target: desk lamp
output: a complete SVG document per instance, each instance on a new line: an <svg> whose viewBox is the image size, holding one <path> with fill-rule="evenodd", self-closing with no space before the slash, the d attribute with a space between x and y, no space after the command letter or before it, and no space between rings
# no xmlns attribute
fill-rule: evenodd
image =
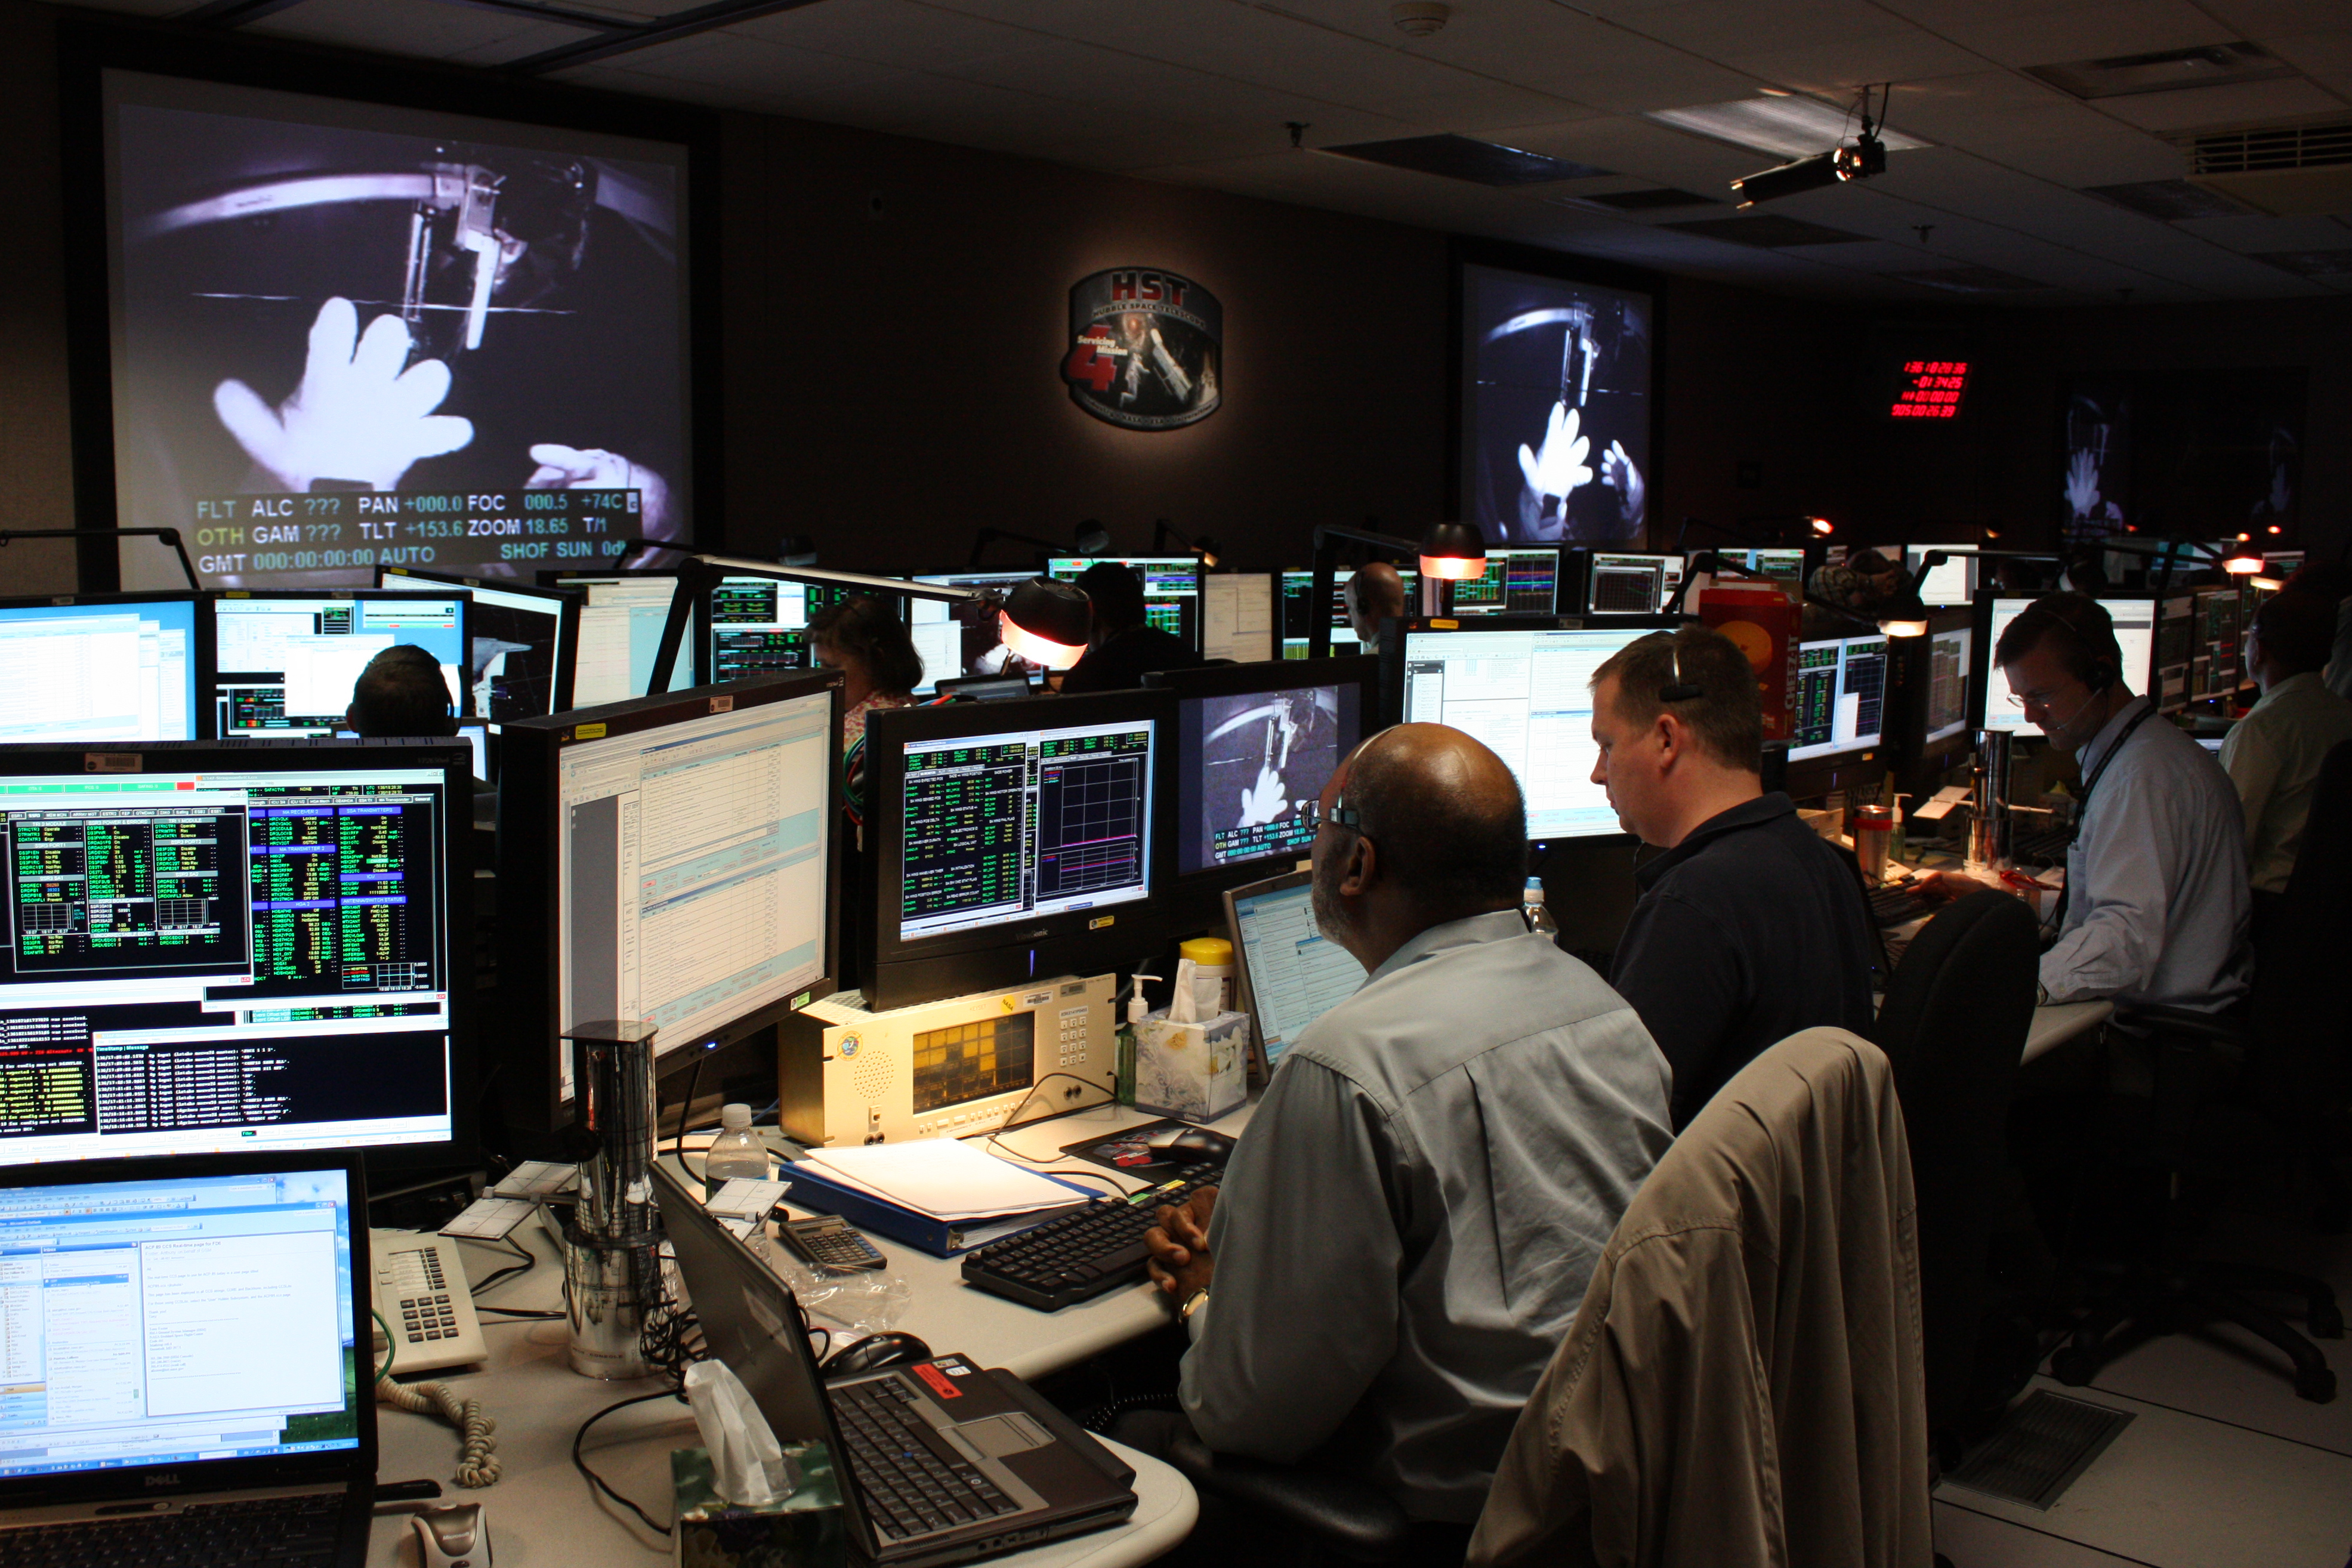
<svg viewBox="0 0 2352 1568"><path fill-rule="evenodd" d="M1314 572L1308 603L1318 607L1329 604L1339 545L1346 542L1366 545L1381 554L1416 557L1421 574L1423 615L1443 615L1451 609L1452 582L1477 578L1486 569L1486 542L1475 523L1441 521L1433 523L1418 542L1376 531L1339 525L1318 525L1314 533ZM1311 617L1308 654L1312 658L1328 658L1332 627L1320 610Z"/></svg>
<svg viewBox="0 0 2352 1568"><path fill-rule="evenodd" d="M1024 659L1055 670L1067 669L1086 652L1091 622L1091 607L1085 595L1075 584L1042 575L1014 585L998 616L1005 647Z"/></svg>

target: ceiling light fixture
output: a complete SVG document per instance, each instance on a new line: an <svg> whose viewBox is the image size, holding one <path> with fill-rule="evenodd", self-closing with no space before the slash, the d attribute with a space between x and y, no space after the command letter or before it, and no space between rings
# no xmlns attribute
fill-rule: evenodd
<svg viewBox="0 0 2352 1568"><path fill-rule="evenodd" d="M1861 132L1851 146L1843 144L1841 126L1841 144L1830 151L1815 153L1730 183L1739 196L1742 210L1760 201L1772 200L1841 183L1859 181L1885 172L1888 145L1870 114L1870 92L1865 87L1861 99ZM1883 120L1889 88L1880 87L1880 115Z"/></svg>
<svg viewBox="0 0 2352 1568"><path fill-rule="evenodd" d="M1852 110L1806 97L1789 96L1753 99L1654 111L1643 116L1654 121L1758 153L1794 159L1841 143L1853 131ZM1925 148L1931 143L1882 129L1878 135L1891 153Z"/></svg>

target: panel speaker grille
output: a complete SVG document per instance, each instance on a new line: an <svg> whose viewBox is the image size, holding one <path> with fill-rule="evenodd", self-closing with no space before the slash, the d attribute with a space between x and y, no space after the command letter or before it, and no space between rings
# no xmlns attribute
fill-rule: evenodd
<svg viewBox="0 0 2352 1568"><path fill-rule="evenodd" d="M2038 1390L2009 1413L1998 1428L1947 1479L1949 1483L2039 1510L2048 1510L2134 1418L2131 1414Z"/></svg>

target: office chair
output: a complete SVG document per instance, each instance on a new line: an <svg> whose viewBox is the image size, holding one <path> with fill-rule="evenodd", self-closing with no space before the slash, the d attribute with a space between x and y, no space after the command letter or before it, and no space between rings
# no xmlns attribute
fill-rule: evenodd
<svg viewBox="0 0 2352 1568"><path fill-rule="evenodd" d="M2296 1394L2317 1404L2332 1401L2337 1378L2313 1339L2341 1339L2343 1316L2330 1286L2317 1279L2266 1266L2177 1258L2166 1240L2179 1215L2179 1175L2201 1152L2200 1114L2221 1105L2256 1114L2278 1134L2290 1173L2314 1181L2317 1194L2312 1216L2325 1228L2341 1228L2346 1205L2342 1179L2332 1159L2352 1073L2352 1027L2342 998L2340 964L2352 927L2345 889L2352 885L2352 742L2331 750L2322 769L2306 830L2278 918L2257 961L2249 1004L2242 1014L2215 1016L2153 1005L2118 1009L2117 1021L2148 1035L2154 1064L2154 1093L2142 1126L2122 1150L2158 1192L2154 1222L2052 1361L2053 1374L2069 1384L2085 1384L2130 1342L2116 1332L2129 1324L2137 1337L2213 1319L2235 1323L2277 1348L2291 1361ZM2302 1298L2305 1332L2245 1298L2249 1293Z"/></svg>
<svg viewBox="0 0 2352 1568"><path fill-rule="evenodd" d="M1910 1146L1918 1213L1927 1405L1931 1440L1946 1468L1997 1419L2009 1396L2030 1377L2039 1355L2030 1331L2021 1336L2014 1366L2002 1366L1988 1332L1993 1303L1990 1246L1997 1219L2024 1208L2022 1190L2009 1164L2005 1133L2008 1112L2035 1005L2039 946L2036 919L2022 900L1990 889L1969 895L1937 914L1919 931L1896 965L1871 1035L1891 1063Z"/></svg>

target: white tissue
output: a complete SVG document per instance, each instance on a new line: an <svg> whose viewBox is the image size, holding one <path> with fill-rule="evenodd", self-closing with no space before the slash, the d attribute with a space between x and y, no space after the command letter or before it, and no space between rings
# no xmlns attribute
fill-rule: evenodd
<svg viewBox="0 0 2352 1568"><path fill-rule="evenodd" d="M1168 1016L1168 1022L1186 1024L1199 1022L1193 974L1196 967L1192 960L1180 957Z"/></svg>
<svg viewBox="0 0 2352 1568"><path fill-rule="evenodd" d="M796 1468L785 1458L773 1433L740 1380L722 1362L706 1361L694 1363L684 1375L684 1389L712 1465L716 1486L730 1503L757 1508L782 1500L798 1486Z"/></svg>

